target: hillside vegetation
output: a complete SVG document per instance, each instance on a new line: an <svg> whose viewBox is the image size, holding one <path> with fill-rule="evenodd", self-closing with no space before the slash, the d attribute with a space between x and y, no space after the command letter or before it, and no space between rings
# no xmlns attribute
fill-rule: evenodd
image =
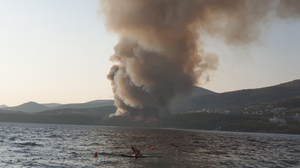
<svg viewBox="0 0 300 168"><path fill-rule="evenodd" d="M288 99L300 96L300 80L295 80L290 82L274 86L256 89L249 89L223 93L217 94L213 94L196 97L183 107L179 110L197 110L207 108L223 107L230 106L243 106L248 104L259 103L263 103L272 102L277 100Z"/></svg>
<svg viewBox="0 0 300 168"><path fill-rule="evenodd" d="M114 106L108 106L93 108L75 108L54 109L32 114L13 114L6 110L0 108L0 121L9 122L24 122L43 123L66 124L84 124L95 125L118 126L143 127L156 127L173 128L196 129L210 130L231 131L256 132L277 133L285 133L300 134L300 80L294 81L266 88L243 90L224 93L207 92L210 94L195 96L189 102L182 106L178 113L174 113L160 118L155 122L155 115L143 120L139 120L127 116L107 117L118 109ZM274 117L284 119L287 124L270 123L269 119Z"/></svg>

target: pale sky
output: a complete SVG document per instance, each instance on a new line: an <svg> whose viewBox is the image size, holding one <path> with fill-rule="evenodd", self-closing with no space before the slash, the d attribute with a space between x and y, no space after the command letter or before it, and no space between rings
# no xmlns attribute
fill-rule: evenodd
<svg viewBox="0 0 300 168"><path fill-rule="evenodd" d="M106 99L113 98L110 83L106 77L112 64L109 60L109 56L113 54L113 48L118 40L118 36L105 30L103 16L98 14L99 4L97 0L8 0L0 0L0 105L15 106L30 101L34 101L38 103L80 103L98 99ZM300 79L300 21L292 20L283 21L279 20L268 26L264 27L259 41L248 46L240 48L227 46L215 39L206 39L207 51L216 53L219 57L219 69L211 74L211 81L201 87L217 92L221 92L252 88L264 87L290 81L296 79Z"/></svg>

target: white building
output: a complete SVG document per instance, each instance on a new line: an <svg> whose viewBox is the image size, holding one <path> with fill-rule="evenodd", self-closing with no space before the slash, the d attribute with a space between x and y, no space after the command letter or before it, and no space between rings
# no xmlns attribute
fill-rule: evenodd
<svg viewBox="0 0 300 168"><path fill-rule="evenodd" d="M275 108L271 110L271 112L276 113L277 113L287 110L286 108L282 107L277 107L279 108Z"/></svg>
<svg viewBox="0 0 300 168"><path fill-rule="evenodd" d="M286 124L286 120L281 118L276 118L274 115L274 117L269 119L270 123L284 124Z"/></svg>

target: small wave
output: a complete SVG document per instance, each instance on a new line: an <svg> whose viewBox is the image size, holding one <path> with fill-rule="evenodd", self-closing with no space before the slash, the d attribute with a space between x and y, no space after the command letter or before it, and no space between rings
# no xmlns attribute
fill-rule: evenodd
<svg viewBox="0 0 300 168"><path fill-rule="evenodd" d="M34 142L27 142L23 143L16 143L14 144L25 146L43 146L40 144L38 144Z"/></svg>
<svg viewBox="0 0 300 168"><path fill-rule="evenodd" d="M62 136L58 135L54 135L56 134L48 136L50 138L62 138Z"/></svg>
<svg viewBox="0 0 300 168"><path fill-rule="evenodd" d="M99 152L98 155L107 156L120 156L120 154L111 153Z"/></svg>
<svg viewBox="0 0 300 168"><path fill-rule="evenodd" d="M97 143L90 143L92 144L83 145L86 146L103 146L103 144Z"/></svg>
<svg viewBox="0 0 300 168"><path fill-rule="evenodd" d="M180 147L179 146L173 143L171 144L169 145L171 146L176 147Z"/></svg>
<svg viewBox="0 0 300 168"><path fill-rule="evenodd" d="M16 138L17 137L10 137L9 140L14 141Z"/></svg>
<svg viewBox="0 0 300 168"><path fill-rule="evenodd" d="M299 163L299 161L297 160L281 160L282 162L292 165L298 165Z"/></svg>
<svg viewBox="0 0 300 168"><path fill-rule="evenodd" d="M292 150L287 150L287 152L292 153L300 153L300 150L296 149Z"/></svg>

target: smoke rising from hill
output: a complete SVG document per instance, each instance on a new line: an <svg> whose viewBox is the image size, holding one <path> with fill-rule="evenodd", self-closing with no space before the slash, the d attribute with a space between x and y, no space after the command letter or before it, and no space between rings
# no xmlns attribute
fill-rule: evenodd
<svg viewBox="0 0 300 168"><path fill-rule="evenodd" d="M259 36L261 25L268 21L276 15L283 19L290 18L296 18L300 16L299 8L300 1L294 0L277 1L267 0L193 0L186 1L182 0L101 0L102 11L106 17L106 26L108 31L113 31L119 35L119 43L114 47L115 53L109 59L115 63L107 76L111 83L113 88L115 103L118 108L116 115L145 116L149 115L158 117L168 113L170 109L170 102L177 94L189 94L193 86L203 82L209 82L209 72L217 70L218 64L218 56L213 53L206 53L204 49L205 41L203 41L203 35L208 35L219 39L230 45L246 45L252 42Z"/></svg>

